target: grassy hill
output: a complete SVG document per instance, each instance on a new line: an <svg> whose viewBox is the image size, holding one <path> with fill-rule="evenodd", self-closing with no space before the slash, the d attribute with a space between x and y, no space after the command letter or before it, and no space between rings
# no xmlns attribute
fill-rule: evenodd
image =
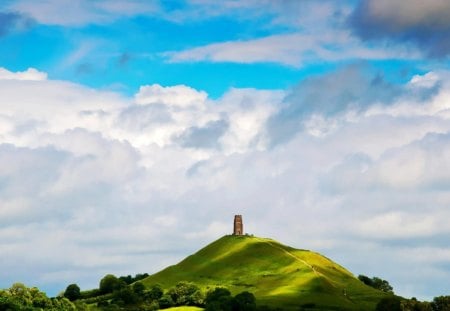
<svg viewBox="0 0 450 311"><path fill-rule="evenodd" d="M344 268L318 253L289 247L270 239L248 236L233 236L229 235L221 238L180 262L146 278L142 281L147 287L158 284L167 289L174 286L178 281L191 281L206 291L219 286L227 288L234 294L244 291L252 292L256 296L258 304L298 310L300 306L309 306L319 310L374 310L376 303L386 294L365 285Z"/></svg>

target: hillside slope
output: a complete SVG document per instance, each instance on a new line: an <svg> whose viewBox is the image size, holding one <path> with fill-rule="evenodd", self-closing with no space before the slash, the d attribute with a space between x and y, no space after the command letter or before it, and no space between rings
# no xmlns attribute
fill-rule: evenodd
<svg viewBox="0 0 450 311"><path fill-rule="evenodd" d="M157 283L166 288L173 287L178 281L191 281L206 290L219 286L225 287L234 293L249 291L255 295L259 304L298 310L301 305L315 306L315 308L323 310L373 310L376 304L385 294L363 284L344 268L321 255L317 253L305 250L301 250L286 246L270 239L247 236L224 236L177 264L169 267L142 280L147 287Z"/></svg>

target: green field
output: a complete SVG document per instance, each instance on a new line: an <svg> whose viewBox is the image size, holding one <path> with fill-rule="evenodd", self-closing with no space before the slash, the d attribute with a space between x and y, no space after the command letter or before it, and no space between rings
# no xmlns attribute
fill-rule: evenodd
<svg viewBox="0 0 450 311"><path fill-rule="evenodd" d="M163 310L170 311L199 311L204 310L203 308L188 306L183 306L181 307L176 307L165 309Z"/></svg>
<svg viewBox="0 0 450 311"><path fill-rule="evenodd" d="M289 247L270 239L247 236L224 236L177 264L169 267L143 280L144 284L149 287L157 283L166 289L174 286L178 281L188 281L194 283L205 291L219 286L228 288L234 295L245 290L251 292L256 296L258 305L266 305L298 310L300 306L321 310L374 310L377 302L387 294L365 285L344 268L321 255L307 250L301 250Z"/></svg>

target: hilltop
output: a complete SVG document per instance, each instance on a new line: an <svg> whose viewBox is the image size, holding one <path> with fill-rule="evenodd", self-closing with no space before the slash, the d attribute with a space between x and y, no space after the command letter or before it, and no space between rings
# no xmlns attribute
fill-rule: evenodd
<svg viewBox="0 0 450 311"><path fill-rule="evenodd" d="M218 287L226 287L233 293L248 291L255 295L259 305L265 305L298 310L301 305L323 310L374 310L377 302L387 294L365 285L346 269L327 258L315 252L289 247L271 239L249 236L240 236L228 235L217 240L180 262L146 278L142 282L148 287L158 283L165 289L171 288L180 281L190 281L206 291Z"/></svg>

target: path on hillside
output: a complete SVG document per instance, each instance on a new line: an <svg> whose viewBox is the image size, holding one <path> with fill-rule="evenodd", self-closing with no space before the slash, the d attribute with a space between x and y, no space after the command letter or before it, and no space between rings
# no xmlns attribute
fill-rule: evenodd
<svg viewBox="0 0 450 311"><path fill-rule="evenodd" d="M259 238L257 238L258 240L267 244L274 248L275 248L281 251L291 257L300 262L311 269L313 273L317 275L317 276L321 276L328 280L332 286L336 288L336 287L333 283L335 282L334 281L330 279L330 278L319 272L314 269L314 267L307 262L302 259L291 253L279 246L269 241Z"/></svg>

